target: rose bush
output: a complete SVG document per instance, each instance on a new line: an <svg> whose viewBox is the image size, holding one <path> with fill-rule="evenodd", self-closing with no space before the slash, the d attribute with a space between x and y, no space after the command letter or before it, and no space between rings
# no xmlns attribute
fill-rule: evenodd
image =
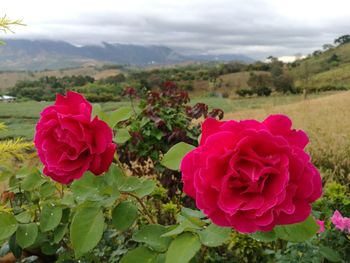
<svg viewBox="0 0 350 263"><path fill-rule="evenodd" d="M107 124L96 117L92 119L91 115L92 111L92 105L81 95L74 92L68 92L66 96L57 95L55 104L44 109L41 114L41 117L36 127L36 132L34 142L38 152L40 159L44 165L44 174L61 183L66 184L82 177L84 173L88 170L97 175L107 171L112 162L116 146L112 141L113 134L111 129Z"/></svg>
<svg viewBox="0 0 350 263"><path fill-rule="evenodd" d="M288 117L281 115L272 115L262 122L251 120L239 121L219 121L212 119L206 119L202 127L202 135L199 147L188 153L181 162L182 177L185 193L195 199L197 207L203 211L214 223L221 226L232 227L242 233L250 233L258 231L270 231L277 225L293 224L306 220L311 212L311 203L318 199L322 193L322 184L320 175L316 168L311 164L309 155L303 150L308 143L308 137L304 132L291 129L292 123Z"/></svg>

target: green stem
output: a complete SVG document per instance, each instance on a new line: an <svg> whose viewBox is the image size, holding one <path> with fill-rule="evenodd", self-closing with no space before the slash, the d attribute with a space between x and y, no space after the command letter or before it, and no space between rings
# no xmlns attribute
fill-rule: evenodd
<svg viewBox="0 0 350 263"><path fill-rule="evenodd" d="M130 196L134 198L138 201L142 208L144 213L146 216L150 224L157 224L157 222L156 221L148 210L146 206L142 200L141 198L140 198L136 195L132 193L126 192L124 192L122 193Z"/></svg>

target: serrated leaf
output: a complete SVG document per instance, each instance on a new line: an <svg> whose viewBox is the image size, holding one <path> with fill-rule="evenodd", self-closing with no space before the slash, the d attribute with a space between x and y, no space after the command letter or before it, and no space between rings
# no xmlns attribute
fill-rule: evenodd
<svg viewBox="0 0 350 263"><path fill-rule="evenodd" d="M114 138L114 141L118 144L123 144L128 141L131 137L131 135L130 135L128 130L124 128L122 129L117 129L116 134Z"/></svg>
<svg viewBox="0 0 350 263"><path fill-rule="evenodd" d="M146 225L141 228L141 229L134 233L133 237L132 237L134 241L142 243L144 243L154 250L158 252L165 252L167 249L171 241L171 237L162 237L163 234L167 232L167 228L165 226L159 225Z"/></svg>
<svg viewBox="0 0 350 263"><path fill-rule="evenodd" d="M122 170L117 166L114 164L112 164L109 169L107 173L104 176L105 181L109 184L107 185L114 185L112 186L118 187L124 182L125 178L125 177Z"/></svg>
<svg viewBox="0 0 350 263"><path fill-rule="evenodd" d="M155 263L157 258L157 253L156 253L145 247L142 246L135 249L131 250L125 255L123 257L120 262L121 263Z"/></svg>
<svg viewBox="0 0 350 263"><path fill-rule="evenodd" d="M190 261L196 254L200 249L201 248L201 244L197 235L189 233L183 233L175 238L171 243L168 250L166 254L166 263L186 263Z"/></svg>
<svg viewBox="0 0 350 263"><path fill-rule="evenodd" d="M183 158L186 154L195 148L194 146L183 142L180 142L169 149L169 150L164 156L161 162L162 165L172 170L180 170L180 165Z"/></svg>
<svg viewBox="0 0 350 263"><path fill-rule="evenodd" d="M104 121L113 129L116 124L122 121L124 121L130 118L132 113L132 109L131 107L123 106L125 107L120 107L120 108L112 112L107 113L105 118Z"/></svg>
<svg viewBox="0 0 350 263"><path fill-rule="evenodd" d="M103 234L104 228L104 219L102 211L99 207L91 206L81 206L76 212L72 220L70 228L70 236L75 254L77 258L88 252L94 248L98 243L101 239Z"/></svg>
<svg viewBox="0 0 350 263"><path fill-rule="evenodd" d="M71 188L75 198L80 201L91 200L97 201L100 200L99 192L98 190L98 186L99 182L98 177L94 176L92 173L88 172L84 174L84 175L81 179L77 180L72 183Z"/></svg>
<svg viewBox="0 0 350 263"><path fill-rule="evenodd" d="M278 226L274 228L276 234L278 238L288 241L293 242L303 242L308 240L314 236L318 231L319 230L319 226L316 222L314 218L310 215L305 221L300 223L289 225Z"/></svg>
<svg viewBox="0 0 350 263"><path fill-rule="evenodd" d="M177 226L169 231L163 234L162 237L169 237L178 235L184 232L185 228L180 225Z"/></svg>
<svg viewBox="0 0 350 263"><path fill-rule="evenodd" d="M207 227L207 228L203 230L198 232L200 239L201 243L206 246L209 247L216 247L221 245L225 243L230 237L232 230L231 228L226 228L217 226L217 225L212 224Z"/></svg>
<svg viewBox="0 0 350 263"><path fill-rule="evenodd" d="M128 230L129 226L130 228L136 219L138 214L138 209L136 205L129 201L125 201L120 203L116 206L112 212L112 222L116 229L120 231Z"/></svg>
<svg viewBox="0 0 350 263"><path fill-rule="evenodd" d="M125 176L123 181L122 184L119 185L118 188L121 192L132 192L142 187L143 180L137 177L133 176Z"/></svg>
<svg viewBox="0 0 350 263"><path fill-rule="evenodd" d="M253 238L258 241L263 242L271 242L277 239L277 238L276 234L274 230L271 230L273 231L265 232L258 231L250 235Z"/></svg>
<svg viewBox="0 0 350 263"><path fill-rule="evenodd" d="M205 216L207 215L203 214L204 213L198 210L194 210L189 208L183 207L181 210L181 214L186 217L203 218L207 217Z"/></svg>
<svg viewBox="0 0 350 263"><path fill-rule="evenodd" d="M30 223L32 218L32 216L30 212L29 211L25 211L15 216L16 220L20 223Z"/></svg>
<svg viewBox="0 0 350 263"><path fill-rule="evenodd" d="M37 223L31 223L27 224L20 224L16 232L16 241L20 247L25 248L26 248L34 244L38 235L38 226L35 224Z"/></svg>
<svg viewBox="0 0 350 263"><path fill-rule="evenodd" d="M152 193L154 190L156 186L156 182L153 180L142 180L141 187L133 191L133 195L134 194L140 198L142 198Z"/></svg>
<svg viewBox="0 0 350 263"><path fill-rule="evenodd" d="M16 219L12 214L3 212L0 212L0 240L3 240L9 238L12 234L16 232L18 225Z"/></svg>
<svg viewBox="0 0 350 263"><path fill-rule="evenodd" d="M92 109L92 118L94 118L96 116L100 118L101 119L102 119L100 115L102 114L100 113L103 113L101 105L96 103L96 104L91 105L93 106Z"/></svg>
<svg viewBox="0 0 350 263"><path fill-rule="evenodd" d="M42 185L41 186L39 192L42 199L45 199L51 196L55 193L56 189L56 188L51 182L47 182Z"/></svg>
<svg viewBox="0 0 350 263"><path fill-rule="evenodd" d="M62 216L62 208L48 204L44 206L43 206L40 218L40 229L42 232L46 232L55 229L59 224L61 220Z"/></svg>
<svg viewBox="0 0 350 263"><path fill-rule="evenodd" d="M22 182L22 189L26 191L30 191L35 189L37 188L45 182L45 179L43 178L38 170L34 170L34 171L30 173L25 177L24 178Z"/></svg>

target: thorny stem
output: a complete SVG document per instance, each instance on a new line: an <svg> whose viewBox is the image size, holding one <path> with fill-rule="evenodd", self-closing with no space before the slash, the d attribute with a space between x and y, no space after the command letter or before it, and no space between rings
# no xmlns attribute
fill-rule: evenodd
<svg viewBox="0 0 350 263"><path fill-rule="evenodd" d="M150 224L156 224L156 221L148 210L142 199L140 198L136 195L132 193L128 192L122 192L122 193L130 196L136 199L141 206L146 217ZM125 177L126 176L126 172L125 171L122 163L121 163L117 154L115 154L114 158L116 162L123 173Z"/></svg>
<svg viewBox="0 0 350 263"><path fill-rule="evenodd" d="M199 262L204 262L204 258L206 253L208 249L208 248L209 247L206 246L202 247L199 258Z"/></svg>
<svg viewBox="0 0 350 263"><path fill-rule="evenodd" d="M135 115L137 115L136 111L134 106L133 99L131 96L131 94L129 97L131 104L132 109Z"/></svg>
<svg viewBox="0 0 350 263"><path fill-rule="evenodd" d="M150 224L156 224L156 222L152 215L151 214L148 210L141 198L140 198L136 195L132 193L126 192L124 192L122 193L130 196L134 198L138 201L142 208L144 213L147 217L147 221L148 220Z"/></svg>

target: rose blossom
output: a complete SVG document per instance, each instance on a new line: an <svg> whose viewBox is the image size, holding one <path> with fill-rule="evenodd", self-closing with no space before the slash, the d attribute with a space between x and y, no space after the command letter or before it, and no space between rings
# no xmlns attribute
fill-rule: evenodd
<svg viewBox="0 0 350 263"><path fill-rule="evenodd" d="M335 227L342 231L344 231L346 228L350 234L350 218L344 217L341 214L338 210L336 210L331 218L331 222L335 225Z"/></svg>
<svg viewBox="0 0 350 263"><path fill-rule="evenodd" d="M320 227L318 232L316 233L323 233L325 230L325 222L321 220L316 220L316 222L319 226Z"/></svg>
<svg viewBox="0 0 350 263"><path fill-rule="evenodd" d="M322 195L322 186L320 174L315 167L311 164L309 155L303 150L308 143L308 137L304 132L291 129L292 124L290 119L283 115L272 115L262 122L253 120L235 121L219 121L210 118L205 120L202 126L202 134L200 145L185 156L181 164L182 177L185 193L195 199L197 207L203 211L214 223L220 226L232 227L243 233L251 233L257 231L270 231L277 225L292 224L304 221L310 215L311 209L310 204Z"/></svg>
<svg viewBox="0 0 350 263"><path fill-rule="evenodd" d="M34 142L41 160L44 165L44 174L61 183L67 184L81 177L88 170L97 175L107 171L112 162L116 146L112 141L113 134L111 129L107 124L96 117L91 119L92 105L81 95L74 92L68 92L66 96L57 95L55 104L47 107L41 113L41 117L36 126L36 132Z"/></svg>

